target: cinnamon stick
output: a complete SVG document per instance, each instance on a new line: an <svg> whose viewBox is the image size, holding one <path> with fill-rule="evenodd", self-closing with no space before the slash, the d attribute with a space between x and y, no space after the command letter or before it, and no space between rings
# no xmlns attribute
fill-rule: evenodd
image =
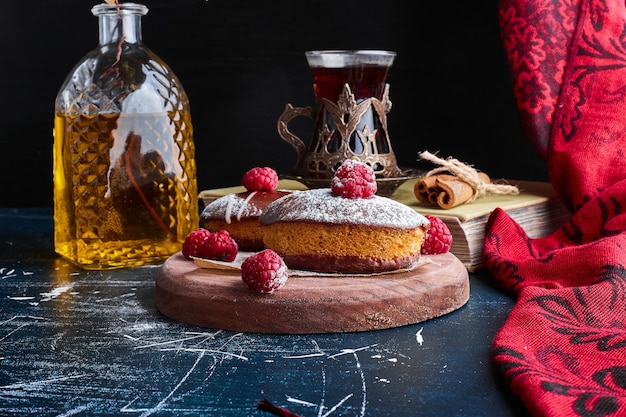
<svg viewBox="0 0 626 417"><path fill-rule="evenodd" d="M438 206L443 209L449 209L465 203L472 199L476 192L471 185L462 180L457 176L449 174L438 174L422 178L414 185L414 193L419 202L439 205ZM491 181L488 175L482 172L478 174L480 179L486 183L490 183Z"/></svg>
<svg viewBox="0 0 626 417"><path fill-rule="evenodd" d="M433 175L425 177L417 181L414 187L414 192L416 197L420 202L424 203L433 204L437 204L437 199L440 192L437 183L438 178L441 178L443 180L452 180L457 178L453 175L447 174L440 174L438 175Z"/></svg>

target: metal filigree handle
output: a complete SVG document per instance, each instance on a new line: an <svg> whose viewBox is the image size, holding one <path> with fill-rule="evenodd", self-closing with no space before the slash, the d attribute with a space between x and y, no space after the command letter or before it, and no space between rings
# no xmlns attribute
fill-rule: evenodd
<svg viewBox="0 0 626 417"><path fill-rule="evenodd" d="M294 170L298 171L302 166L306 153L307 147L303 140L294 134L288 129L288 125L291 120L297 117L303 116L314 120L315 112L311 107L294 107L290 104L287 104L283 112L278 120L277 127L280 137L295 148L297 155L297 161Z"/></svg>

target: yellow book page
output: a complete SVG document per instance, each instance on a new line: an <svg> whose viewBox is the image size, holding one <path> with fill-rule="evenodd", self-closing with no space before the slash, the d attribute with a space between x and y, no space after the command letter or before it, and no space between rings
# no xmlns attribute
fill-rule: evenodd
<svg viewBox="0 0 626 417"><path fill-rule="evenodd" d="M396 190L392 196L393 199L407 205L422 214L430 214L434 215L455 217L464 222L490 213L497 207L507 210L534 205L548 201L550 198L554 198L555 194L551 184L547 182L521 181L508 180L506 184L513 185L517 185L521 192L516 195L499 195L491 194L481 197L470 203L463 204L450 209L442 209L435 205L424 204L418 201L414 193L414 186L418 179L405 182Z"/></svg>

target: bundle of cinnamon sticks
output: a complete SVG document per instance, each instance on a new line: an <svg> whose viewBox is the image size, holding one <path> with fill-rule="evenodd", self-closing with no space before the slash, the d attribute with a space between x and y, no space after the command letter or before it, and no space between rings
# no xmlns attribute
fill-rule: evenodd
<svg viewBox="0 0 626 417"><path fill-rule="evenodd" d="M444 209L449 209L465 203L471 200L475 197L477 191L474 187L455 175L449 174L432 174L424 177L417 181L414 187L414 193L417 199L422 203L435 204ZM491 183L490 177L486 173L479 172L478 176L483 183Z"/></svg>
<svg viewBox="0 0 626 417"><path fill-rule="evenodd" d="M419 202L439 205L441 209L450 209L459 205L470 202L487 194L506 194L515 195L519 193L518 186L492 182L489 176L458 160L453 158L442 159L427 151L420 152L420 159L428 160L441 166L426 173L414 186L414 193Z"/></svg>

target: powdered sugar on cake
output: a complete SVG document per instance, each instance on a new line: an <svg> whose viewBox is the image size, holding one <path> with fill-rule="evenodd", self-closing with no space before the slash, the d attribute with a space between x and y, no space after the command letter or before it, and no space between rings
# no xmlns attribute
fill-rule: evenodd
<svg viewBox="0 0 626 417"><path fill-rule="evenodd" d="M388 198L375 195L371 197L350 199L333 195L329 188L315 189L295 192L278 200L280 203L272 203L266 207L261 218L261 223L270 224L278 220L287 222L291 221L318 222L333 224L350 224L400 228L405 229L411 229L425 225L429 223L425 217L404 204L395 201Z"/></svg>
<svg viewBox="0 0 626 417"><path fill-rule="evenodd" d="M241 220L244 211L248 206L249 202L254 196L258 192L254 191L253 190L243 202L237 213L237 217L236 217L238 221ZM230 224L230 209L232 205L231 203L227 208L226 222ZM232 203L233 200L229 201Z"/></svg>
<svg viewBox="0 0 626 417"><path fill-rule="evenodd" d="M227 224L231 224L232 219L234 213L237 220L241 220L242 217L255 217L261 214L262 210L258 207L249 203L250 199L257 193L252 191L245 199L236 194L230 194L216 200L211 203L211 210L214 212L224 213L224 219Z"/></svg>
<svg viewBox="0 0 626 417"><path fill-rule="evenodd" d="M251 219L259 217L265 207L271 202L291 192L288 190L276 190L271 192L265 191L250 191L225 195L213 201L205 207L201 215L202 221L211 220L222 220L227 224L232 224L235 220L239 221L243 219Z"/></svg>

